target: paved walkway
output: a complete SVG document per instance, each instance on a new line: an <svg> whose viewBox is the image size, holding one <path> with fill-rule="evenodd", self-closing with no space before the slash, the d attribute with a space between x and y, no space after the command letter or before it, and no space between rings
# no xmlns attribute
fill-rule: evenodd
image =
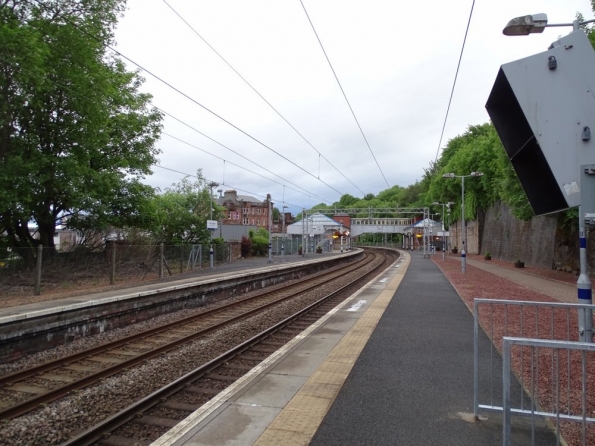
<svg viewBox="0 0 595 446"><path fill-rule="evenodd" d="M435 264L414 251L411 255L411 263L401 283L329 411L310 444L314 446L351 445L407 445L498 446L502 444L502 414L491 414L483 421L473 422L473 317L455 290ZM531 444L530 427L526 421L515 417L513 426L514 444L519 445ZM536 445L555 445L555 437L541 421L536 430ZM483 369L480 375L480 389L488 389L489 371ZM480 352L489 351L489 341L482 331L480 338ZM501 382L501 363L494 365L494 382ZM512 395L520 395L518 384ZM480 400L490 398L488 391Z"/></svg>
<svg viewBox="0 0 595 446"><path fill-rule="evenodd" d="M514 270L496 265L497 264L486 261L480 261L467 259L467 264L499 276L503 278L528 288L566 303L578 303L577 292L577 288L575 284L569 284L526 273L521 270Z"/></svg>

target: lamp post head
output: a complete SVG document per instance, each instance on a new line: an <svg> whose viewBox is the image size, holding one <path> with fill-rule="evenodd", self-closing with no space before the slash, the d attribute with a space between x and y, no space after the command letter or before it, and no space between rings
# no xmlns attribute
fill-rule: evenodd
<svg viewBox="0 0 595 446"><path fill-rule="evenodd" d="M479 177L485 175L481 172L477 171L478 172L471 172L470 176L475 177Z"/></svg>
<svg viewBox="0 0 595 446"><path fill-rule="evenodd" d="M455 174L451 172L452 173L447 173L443 174L442 178L455 178Z"/></svg>
<svg viewBox="0 0 595 446"><path fill-rule="evenodd" d="M528 35L532 33L542 33L547 25L547 15L543 13L529 15L515 18L509 21L509 22L503 30L503 34L509 36L521 36Z"/></svg>

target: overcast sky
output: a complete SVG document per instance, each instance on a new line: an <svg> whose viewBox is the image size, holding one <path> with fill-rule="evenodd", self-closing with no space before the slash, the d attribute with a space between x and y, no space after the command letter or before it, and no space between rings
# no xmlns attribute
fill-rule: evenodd
<svg viewBox="0 0 595 446"><path fill-rule="evenodd" d="M175 90L145 72L142 90L153 95L153 104L179 120L165 116L163 136L158 143L160 164L145 182L163 189L202 168L204 178L222 184L215 189L237 189L238 193L264 199L269 192L278 209L285 203L293 214L317 204L337 202L343 193L362 198L364 193L376 194L394 185L407 186L420 179L426 166L435 159L473 0L303 0L304 5L370 146L360 132L299 0L128 0L128 8L116 31L117 50L172 86ZM514 17L542 12L548 14L549 23L570 23L578 10L591 19L590 0L476 0L441 148L452 138L465 132L468 126L488 122L485 105L500 65L544 51L554 39L570 32L572 28L547 28L544 33L521 37L505 37L501 29ZM283 119L228 66L196 33L207 42L282 115ZM204 109L199 103L242 130L240 131ZM129 69L137 68L128 61Z"/></svg>

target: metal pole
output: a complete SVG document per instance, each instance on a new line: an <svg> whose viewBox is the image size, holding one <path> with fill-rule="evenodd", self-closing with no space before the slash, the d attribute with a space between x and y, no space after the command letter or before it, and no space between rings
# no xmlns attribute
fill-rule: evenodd
<svg viewBox="0 0 595 446"><path fill-rule="evenodd" d="M585 228L585 218L582 210L582 206L579 206L579 234L580 256L580 274L577 282L578 302L582 304L592 304L592 291L591 282L587 270L587 242ZM593 330L592 321L592 310L588 309L579 309L579 342L592 342L592 334ZM581 191L586 190L582 186Z"/></svg>
<svg viewBox="0 0 595 446"><path fill-rule="evenodd" d="M502 379L503 387L502 391L503 395L503 446L511 446L511 410L510 403L511 399L510 378L511 369L510 358L510 352L511 346L510 342L506 338L503 342L503 352L502 356L503 360L503 374Z"/></svg>
<svg viewBox="0 0 595 446"><path fill-rule="evenodd" d="M305 243L305 233L307 221L305 208L303 208L302 213L302 256L305 257L305 254L307 246Z"/></svg>
<svg viewBox="0 0 595 446"><path fill-rule="evenodd" d="M282 223L282 241L281 246L282 262L284 259L284 250L285 230L285 206L283 206Z"/></svg>
<svg viewBox="0 0 595 446"><path fill-rule="evenodd" d="M465 176L461 176L462 182L462 203L461 207L462 211L462 232L463 230L462 239L462 261L461 265L462 273L466 273L466 244L467 240L466 235L465 214L464 195L464 182Z"/></svg>
<svg viewBox="0 0 595 446"><path fill-rule="evenodd" d="M209 184L210 189L211 188L210 196L211 218L208 220L213 220L213 188L219 186L219 184L214 182L215 181L211 181ZM209 256L211 263L211 269L215 268L213 245L213 229L208 229L211 233L211 247L209 250Z"/></svg>
<svg viewBox="0 0 595 446"><path fill-rule="evenodd" d="M272 257L272 212L271 205L272 203L270 194L267 194L268 210L268 217L267 219L269 235L268 254L268 263L272 263L273 262Z"/></svg>
<svg viewBox="0 0 595 446"><path fill-rule="evenodd" d="M446 250L445 233L444 218L445 210L445 204L442 204L443 211L442 214L442 233L443 231L442 238L443 243L442 252L442 259L444 262L445 258L445 248Z"/></svg>

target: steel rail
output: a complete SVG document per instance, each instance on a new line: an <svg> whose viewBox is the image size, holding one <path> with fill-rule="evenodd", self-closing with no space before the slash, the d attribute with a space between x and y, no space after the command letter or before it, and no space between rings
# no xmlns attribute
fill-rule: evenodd
<svg viewBox="0 0 595 446"><path fill-rule="evenodd" d="M290 323L310 312L330 299L339 294L348 288L377 273L384 263L383 261L379 266L361 276L283 320L210 361L142 399L65 442L60 446L89 446L103 438L108 433L113 431L137 417L142 413L157 405L174 394L182 390L194 381L207 375L220 366L281 329Z"/></svg>
<svg viewBox="0 0 595 446"><path fill-rule="evenodd" d="M193 340L204 336L223 327L234 323L283 302L294 298L298 295L318 287L320 283L316 283L301 289L289 295L257 307L239 315L228 318L211 326L175 340L146 352L143 352L136 356L100 370L92 374L55 388L9 407L0 410L0 419L11 419L27 413L41 405L45 404L67 395L74 390L79 390L118 373L124 369L132 367L169 351ZM345 268L350 272L362 267L360 263L373 261L366 258L354 265L350 265ZM330 273L335 275L331 280L339 279L345 272L334 271ZM61 359L61 366L73 362L71 357ZM247 299L240 302L233 302L227 309L246 303ZM281 288L283 290L300 285L295 284ZM169 325L178 327L182 325L179 321ZM264 294L279 293L279 289ZM158 334L167 330L159 330L151 335ZM110 343L110 348L101 350L101 352L114 348ZM216 308L215 313L221 312L220 308ZM88 358L93 355L87 354L83 358ZM205 311L198 316L206 315ZM316 277L321 278L326 275ZM256 297L263 298L262 295ZM329 281L328 277L324 280Z"/></svg>

